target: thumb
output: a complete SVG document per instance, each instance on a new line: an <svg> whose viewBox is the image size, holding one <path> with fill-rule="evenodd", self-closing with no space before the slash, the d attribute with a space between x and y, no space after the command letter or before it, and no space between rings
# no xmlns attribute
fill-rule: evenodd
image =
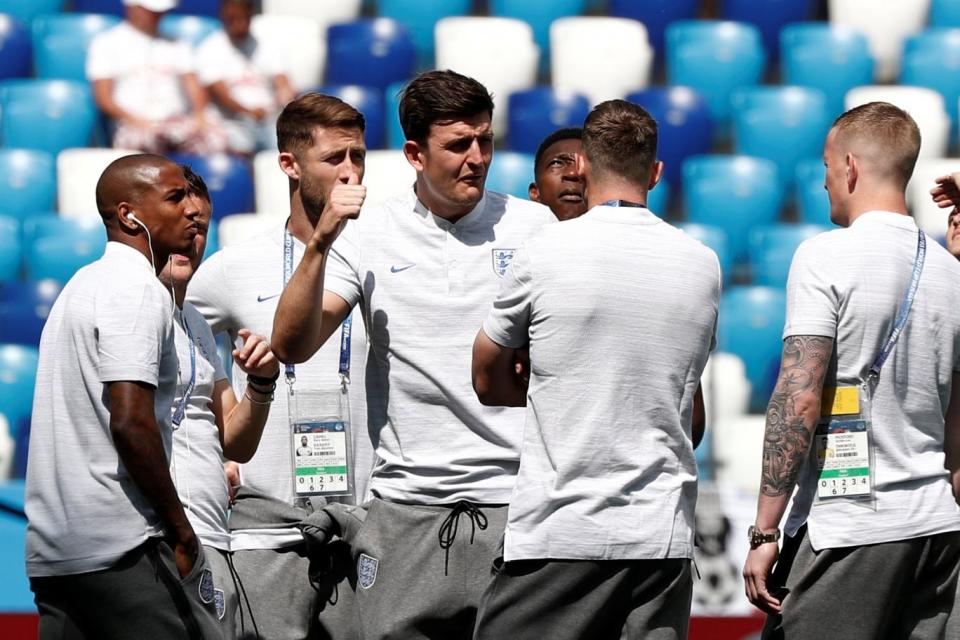
<svg viewBox="0 0 960 640"><path fill-rule="evenodd" d="M353 172L349 175L347 185L360 185L360 178L358 172Z"/></svg>
<svg viewBox="0 0 960 640"><path fill-rule="evenodd" d="M245 341L246 341L246 339L250 337L251 333L250 329L244 328L238 330L238 336Z"/></svg>

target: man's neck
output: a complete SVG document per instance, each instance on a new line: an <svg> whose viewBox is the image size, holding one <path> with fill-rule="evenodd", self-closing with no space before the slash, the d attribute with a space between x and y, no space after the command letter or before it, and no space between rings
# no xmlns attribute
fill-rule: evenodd
<svg viewBox="0 0 960 640"><path fill-rule="evenodd" d="M312 219L310 215L305 210L299 197L291 197L290 216L288 226L291 235L303 244L307 244L313 234L317 221Z"/></svg>
<svg viewBox="0 0 960 640"><path fill-rule="evenodd" d="M604 184L597 185L592 187L588 185L586 192L586 196L588 209L602 204L609 201L624 201L646 205L647 199L647 190L636 186L622 183L608 185Z"/></svg>
<svg viewBox="0 0 960 640"><path fill-rule="evenodd" d="M475 209L478 203L460 205L449 203L433 197L429 189L421 188L419 180L414 187L415 194L421 203L434 215L454 224Z"/></svg>
<svg viewBox="0 0 960 640"><path fill-rule="evenodd" d="M873 211L884 211L909 216L908 210L904 194L900 192L887 193L879 192L856 202L851 205L848 220L848 226L865 213Z"/></svg>

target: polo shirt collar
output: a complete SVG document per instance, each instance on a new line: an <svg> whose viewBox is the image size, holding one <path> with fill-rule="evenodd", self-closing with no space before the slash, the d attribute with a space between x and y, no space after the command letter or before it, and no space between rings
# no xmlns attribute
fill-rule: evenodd
<svg viewBox="0 0 960 640"><path fill-rule="evenodd" d="M104 253L104 257L111 260L122 260L146 269L152 273L153 269L148 258L137 250L130 246L115 240L107 241Z"/></svg>
<svg viewBox="0 0 960 640"><path fill-rule="evenodd" d="M591 208L582 217L587 217L608 222L626 224L649 225L657 224L663 221L646 207L617 207L611 206L599 205Z"/></svg>
<svg viewBox="0 0 960 640"><path fill-rule="evenodd" d="M880 210L875 210L861 214L850 226L850 228L863 224L882 224L899 227L904 229L916 231L917 227L915 219L911 216L893 212Z"/></svg>
<svg viewBox="0 0 960 640"><path fill-rule="evenodd" d="M419 216L423 220L445 230L455 229L464 229L470 226L475 222L483 218L483 215L487 208L488 199L486 189L481 199L473 209L455 223L451 223L444 218L432 213L422 202L416 194L415 190L411 186L411 192L414 204L414 210Z"/></svg>

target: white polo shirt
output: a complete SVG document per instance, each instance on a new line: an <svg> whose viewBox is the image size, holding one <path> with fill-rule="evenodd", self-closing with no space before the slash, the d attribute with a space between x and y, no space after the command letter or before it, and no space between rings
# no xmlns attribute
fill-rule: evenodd
<svg viewBox="0 0 960 640"><path fill-rule="evenodd" d="M359 303L370 341L367 375L368 423L378 458L370 482L371 493L387 500L420 504L442 504L463 500L491 504L508 503L518 464L522 410L482 407L471 386L472 343L516 248L554 218L545 206L488 191L474 210L453 224L427 211L412 190L361 212L359 219L349 222L329 253L324 286L353 306Z"/></svg>
<svg viewBox="0 0 960 640"><path fill-rule="evenodd" d="M173 406L178 407L183 400L191 379L190 341L184 323L188 324L194 345L195 385L185 405L185 418L173 432L173 453L170 466L170 473L176 485L188 519L202 544L226 551L230 551L230 534L227 527L228 488L223 466L224 461L219 429L211 406L216 382L227 378L217 351L215 339L205 319L190 302L185 302L182 310L175 310L175 338L179 364L176 395Z"/></svg>
<svg viewBox="0 0 960 640"><path fill-rule="evenodd" d="M207 320L215 334L226 331L236 343L238 329L247 328L270 339L274 317L283 285L283 253L284 224L241 243L224 248L203 262L188 286L187 299ZM244 485L289 504L294 503L294 481L288 409L288 394L282 366L280 378L259 446L253 458L240 466L241 480ZM367 482L374 456L367 429L367 410L365 392L366 332L356 315L352 326L350 408L356 502L362 502L367 491ZM296 365L296 385L298 389L339 388L340 330L306 363ZM272 549L303 542L302 534L296 528L232 531L232 549ZM233 384L238 397L245 391L246 375L237 367L233 367ZM294 238L294 269L302 258L305 246ZM331 497L332 502L346 499Z"/></svg>
<svg viewBox="0 0 960 640"><path fill-rule="evenodd" d="M283 55L251 35L239 46L234 45L224 31L216 31L202 41L196 52L197 61L202 61L197 70L199 80L205 87L220 81L224 82L234 100L247 109L263 108L269 111L276 109L273 86L275 76L286 73ZM223 116L233 116L224 112Z"/></svg>
<svg viewBox="0 0 960 640"><path fill-rule="evenodd" d="M106 383L122 381L141 382L155 387L154 413L168 458L171 444L171 408L176 386L177 364L173 332L173 302L158 280L148 260L135 249L117 242L108 242L103 257L78 271L56 299L42 333L31 427L25 502L27 516L26 557L27 574L32 577L78 574L108 568L126 553L152 537L164 535L160 521L121 463L110 430L110 408Z"/></svg>
<svg viewBox="0 0 960 640"><path fill-rule="evenodd" d="M843 501L812 503L816 491L817 467L814 450L802 470L786 530L792 536L805 521L813 549L855 546L902 540L960 529L960 509L953 497L944 463L944 415L949 403L952 377L960 370L960 263L928 236L925 263L910 315L898 342L881 371L872 406L872 434L875 445L875 509ZM856 384L865 377L890 332L911 276L917 245L917 227L913 217L875 210L859 216L849 228L831 231L805 241L794 255L787 286L787 318L783 337L804 335L825 336L836 340L824 387Z"/></svg>
<svg viewBox="0 0 960 640"><path fill-rule="evenodd" d="M482 328L495 343L515 349L530 344L531 372L519 473L509 506L503 559L579 559L602 560L692 558L697 479L691 432L693 399L715 337L721 280L717 257L711 250L643 208L598 206L576 219L551 226L522 245Z"/></svg>

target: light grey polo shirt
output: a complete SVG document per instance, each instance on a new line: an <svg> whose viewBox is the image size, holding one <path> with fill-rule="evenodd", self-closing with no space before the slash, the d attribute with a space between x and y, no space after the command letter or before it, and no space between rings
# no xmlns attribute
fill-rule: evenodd
<svg viewBox="0 0 960 640"><path fill-rule="evenodd" d="M119 459L110 430L110 409L106 383L121 381L143 382L156 388L154 411L168 458L171 444L171 408L176 385L177 363L173 331L173 304L169 293L159 282L148 260L135 249L117 242L108 242L103 257L82 269L67 283L54 305L42 333L32 417L26 490L27 533L26 542L27 574L34 577L84 573L106 568L150 537L163 535L162 525Z"/></svg>
<svg viewBox="0 0 960 640"><path fill-rule="evenodd" d="M378 457L369 484L373 494L387 500L420 504L441 504L463 500L491 504L508 502L518 463L522 410L483 407L476 398L471 381L472 343L517 247L554 219L547 207L489 191L473 210L454 224L427 211L412 190L361 212L359 219L350 221L332 248L327 263L324 286L353 306L359 304L369 333L370 351L367 363L367 391L369 426Z"/></svg>

